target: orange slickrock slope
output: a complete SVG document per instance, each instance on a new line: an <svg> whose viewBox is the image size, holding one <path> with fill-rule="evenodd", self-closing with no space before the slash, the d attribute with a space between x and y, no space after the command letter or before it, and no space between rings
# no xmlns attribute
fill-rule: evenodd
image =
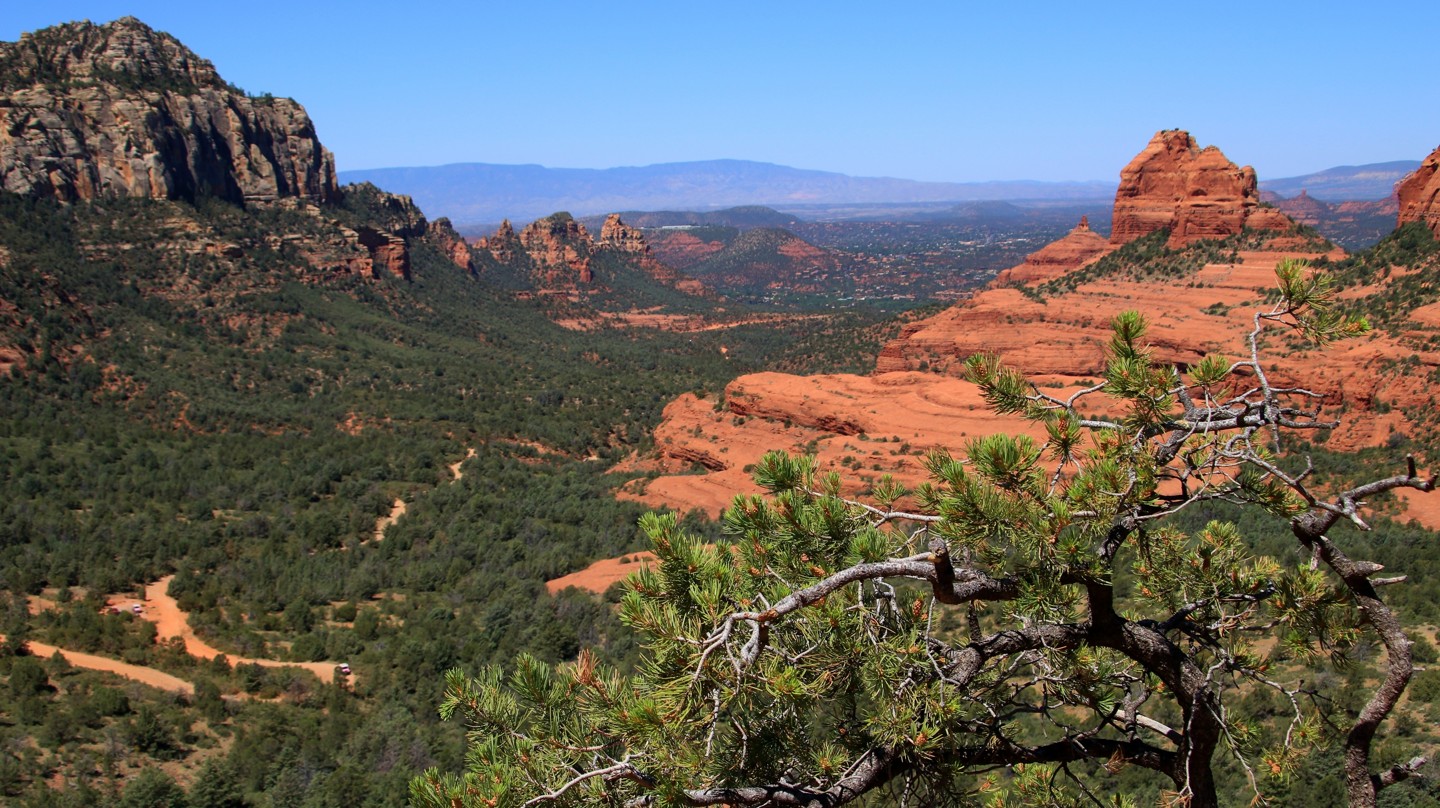
<svg viewBox="0 0 1440 808"><path fill-rule="evenodd" d="M1152 323L1148 338L1160 360L1188 364L1208 353L1236 354L1266 291L1274 287L1274 266L1284 258L1342 257L1344 252L1296 229L1282 212L1259 206L1253 169L1236 167L1214 147L1200 149L1188 132L1164 131L1123 170L1110 240L1093 233L1084 222L1065 238L1041 250L966 301L931 318L911 324L881 352L874 374L809 376L763 373L738 378L724 392L728 410L686 395L668 405L656 433L657 459L632 458L623 469L660 471L660 477L628 483L621 495L653 505L718 513L736 493L757 492L746 469L770 449L812 453L858 487L886 472L912 486L926 478L919 460L931 447L959 450L970 436L1028 430L1023 421L991 414L972 384L956 378L964 358L976 352L993 352L1054 393L1097 379L1112 317L1125 309L1140 309ZM1433 398L1424 378L1440 366L1440 352L1377 332L1318 353L1275 342L1269 357L1281 379L1298 379L1303 366L1307 385L1326 394L1327 411L1349 410L1328 446L1344 450L1378 445L1411 427L1403 413ZM1233 250L1191 253L1196 266L1172 277L1081 271L1126 244L1161 229L1169 230L1168 247L1181 248L1201 240L1246 235ZM1440 194L1432 193L1439 151L1422 167L1409 198L1402 192L1402 217L1440 224ZM1405 327L1440 333L1440 318L1413 311ZM1409 511L1431 527L1440 527L1434 507ZM1413 355L1419 366L1404 374L1394 372L1394 361Z"/></svg>

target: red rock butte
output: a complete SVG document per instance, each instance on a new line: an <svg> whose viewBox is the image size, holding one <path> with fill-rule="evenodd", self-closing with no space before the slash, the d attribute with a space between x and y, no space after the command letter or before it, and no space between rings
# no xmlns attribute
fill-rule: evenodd
<svg viewBox="0 0 1440 808"><path fill-rule="evenodd" d="M1169 246L1178 246L1202 239L1221 238L1236 234L1245 228L1286 230L1291 224L1288 218L1273 209L1261 208L1255 171L1249 166L1238 167L1213 145L1201 149L1191 135L1183 130L1166 130L1156 133L1144 150L1122 170L1115 203L1111 239L1112 244L1123 244L1160 229L1170 230Z"/></svg>
<svg viewBox="0 0 1440 808"><path fill-rule="evenodd" d="M1084 265L1112 251L1117 247L1110 240L1090 229L1087 217L1082 217L1080 223L1064 237L1027 256L1023 263L999 273L995 281L996 286L1028 283L1047 280Z"/></svg>

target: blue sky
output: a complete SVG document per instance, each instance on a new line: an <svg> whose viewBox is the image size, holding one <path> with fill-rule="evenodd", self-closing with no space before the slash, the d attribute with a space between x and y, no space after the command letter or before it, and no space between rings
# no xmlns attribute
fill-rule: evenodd
<svg viewBox="0 0 1440 808"><path fill-rule="evenodd" d="M691 2L405 3L247 0L243 3L51 0L0 0L0 39L15 41L21 32L76 18L101 22L130 14L181 39L241 88L296 98L306 106L341 170L461 162L521 163L594 168L720 158L750 159L859 175L948 181L1112 179L1157 129L1181 127L1270 179L1341 165L1422 158L1440 143L1440 119L1433 56L1440 19L1440 2L914 2Z"/></svg>

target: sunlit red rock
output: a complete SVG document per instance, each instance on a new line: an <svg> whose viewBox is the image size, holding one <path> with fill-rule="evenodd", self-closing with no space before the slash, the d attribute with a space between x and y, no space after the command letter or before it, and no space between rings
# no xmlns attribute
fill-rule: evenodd
<svg viewBox="0 0 1440 808"><path fill-rule="evenodd" d="M1074 270L1112 251L1115 247L1108 239L1090 229L1087 217L1082 216L1080 223L1070 233L1058 240L1027 256L1025 262L1000 273L995 280L996 286L1049 280Z"/></svg>
<svg viewBox="0 0 1440 808"><path fill-rule="evenodd" d="M1397 184L1396 189L1399 207L1398 224L1403 225L1413 221L1421 221L1440 238L1440 148L1438 148L1422 162L1421 166Z"/></svg>
<svg viewBox="0 0 1440 808"><path fill-rule="evenodd" d="M1111 242L1121 245L1159 229L1170 229L1169 245L1176 246L1207 238L1221 238L1237 234L1248 224L1272 228L1281 221L1268 215L1256 222L1246 222L1258 207L1259 197L1254 169L1236 166L1215 146L1200 148L1192 136L1183 130L1158 131L1144 150L1122 170L1114 211Z"/></svg>

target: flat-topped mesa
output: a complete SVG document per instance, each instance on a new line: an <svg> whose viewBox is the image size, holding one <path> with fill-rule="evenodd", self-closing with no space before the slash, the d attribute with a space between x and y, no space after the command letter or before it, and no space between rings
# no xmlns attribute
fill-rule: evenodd
<svg viewBox="0 0 1440 808"><path fill-rule="evenodd" d="M1180 130L1158 131L1144 150L1122 170L1114 208L1111 242L1119 246L1162 228L1170 230L1169 246L1176 247L1205 238L1222 238L1238 234L1246 227L1283 230L1290 221L1276 211L1260 208L1255 171L1249 167L1238 167L1213 145L1201 150L1190 133Z"/></svg>
<svg viewBox="0 0 1440 808"><path fill-rule="evenodd" d="M129 16L101 26L79 21L24 34L18 42L0 43L0 189L24 195L73 202L113 197L193 200L210 196L241 205L301 197L318 203L333 200L338 194L333 155L321 145L304 107L291 99L249 96L221 79L210 62L198 56L175 39Z"/></svg>
<svg viewBox="0 0 1440 808"><path fill-rule="evenodd" d="M1065 236L1028 255L1023 263L1002 272L996 277L995 285L1025 284L1050 280L1077 269L1114 250L1117 246L1101 235L1090 229L1087 216L1082 216L1079 224Z"/></svg>
<svg viewBox="0 0 1440 808"><path fill-rule="evenodd" d="M1399 202L1398 225L1402 226L1413 221L1423 222L1436 236L1440 238L1440 148L1436 148L1422 163L1420 167L1396 184L1396 194Z"/></svg>
<svg viewBox="0 0 1440 808"><path fill-rule="evenodd" d="M520 231L518 240L538 269L552 276L552 280L564 280L567 270L573 280L583 283L590 283L593 279L593 273L590 265L594 244L586 228L567 213L561 212L533 222Z"/></svg>

